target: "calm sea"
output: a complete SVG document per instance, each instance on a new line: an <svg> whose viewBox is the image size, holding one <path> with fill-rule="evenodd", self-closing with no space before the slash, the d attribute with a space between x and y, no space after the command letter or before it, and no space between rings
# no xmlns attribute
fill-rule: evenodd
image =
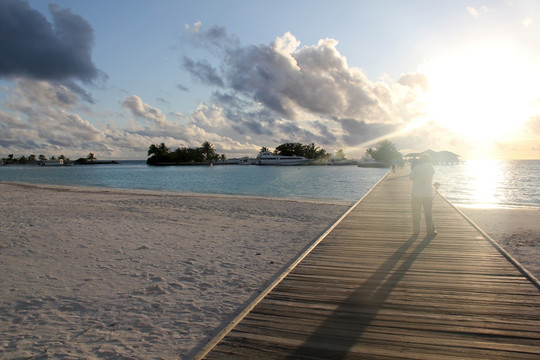
<svg viewBox="0 0 540 360"><path fill-rule="evenodd" d="M458 165L436 166L436 172L434 180L441 184L439 192L455 204L470 207L486 208L509 207L540 207L540 160L469 160Z"/></svg>
<svg viewBox="0 0 540 360"><path fill-rule="evenodd" d="M104 165L56 167L22 166L13 165L0 167L0 181L15 181L33 183L100 187L218 194L249 195L271 197L305 199L321 199L354 202L361 198L387 171L386 169L369 169L352 166L311 166L289 167L259 166L236 166L150 167L139 161L129 161L114 165ZM477 160L464 162L458 165L437 165L434 181L441 183L439 191L455 204L473 207L520 207L531 206L540 207L540 160L523 161Z"/></svg>

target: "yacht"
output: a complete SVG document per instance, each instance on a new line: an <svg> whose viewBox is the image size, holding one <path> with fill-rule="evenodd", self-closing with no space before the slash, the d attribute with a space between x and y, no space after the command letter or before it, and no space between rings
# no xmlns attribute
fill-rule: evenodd
<svg viewBox="0 0 540 360"><path fill-rule="evenodd" d="M285 165L306 165L314 160L299 156L293 156L275 155L269 152L263 152L258 155L257 160L257 165L276 165L280 166Z"/></svg>

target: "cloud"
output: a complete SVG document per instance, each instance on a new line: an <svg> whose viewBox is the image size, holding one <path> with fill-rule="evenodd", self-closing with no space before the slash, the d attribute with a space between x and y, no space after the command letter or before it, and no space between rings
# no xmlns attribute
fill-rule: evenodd
<svg viewBox="0 0 540 360"><path fill-rule="evenodd" d="M337 51L338 42L333 39L322 39L314 46L301 46L295 36L288 32L268 44L242 46L230 40L227 47L222 43L212 49L219 64L211 67L208 60L198 61L187 57L183 59L184 68L204 83L220 90L213 93L212 102L220 107L220 116L207 118L199 124L206 129L211 129L213 120L221 133L234 138L249 139L270 147L282 141L316 142L339 147L356 145L399 129L423 112L420 94L428 89L427 78L421 73L404 74L397 82L389 80L371 82L360 69L348 65L347 59ZM202 48L212 48L213 39L228 36L225 30L215 31L213 36L203 28L200 22L190 31Z"/></svg>
<svg viewBox="0 0 540 360"><path fill-rule="evenodd" d="M51 150L66 148L80 148L90 144L99 145L104 138L102 132L89 122L77 114L72 112L73 109L80 108L77 95L68 88L62 85L54 84L41 80L33 80L25 78L17 80L4 105L11 113L4 112L0 113L0 127L2 134L0 138L0 147L16 147L20 149Z"/></svg>
<svg viewBox="0 0 540 360"><path fill-rule="evenodd" d="M469 6L467 8L468 13L472 15L474 17L478 17L479 15L479 14L478 10L473 7Z"/></svg>
<svg viewBox="0 0 540 360"><path fill-rule="evenodd" d="M184 57L179 60L182 68L211 89L212 95L207 103L202 102L190 113L181 114L170 108L176 102L157 99L168 111L147 103L138 95L133 94L118 101L124 112L120 115L112 111L101 118L120 117L128 123L120 126L103 119L98 126L88 122L89 111L80 103L92 97L74 82L94 78L74 75L44 79L26 72L18 76L15 71L10 75L14 85L9 89L0 114L0 152L10 153L30 149L39 153L51 152L57 149L83 156L91 151L101 158L144 158L149 144L164 142L171 148L199 146L203 141L211 141L220 152L227 152L227 156L242 155L255 155L261 146L274 147L284 142L315 143L330 152L343 147L346 151L363 148L366 143L391 134L400 149L430 148L430 144L463 145L459 138L453 138L443 129L431 124L406 135L398 133L417 119L425 117L422 97L429 85L424 73L404 73L396 82L388 76L371 82L360 69L349 65L346 58L338 50L338 42L333 39L322 39L315 45L304 46L289 32L267 44L241 46L235 36L228 34L225 28L216 27L206 30L199 23L187 31L196 45L210 52L211 56L200 59ZM71 28L68 19L81 21L69 11L52 6L54 28L38 13L33 12L62 44L69 44L76 39L88 45L82 53L88 55L94 38L90 27L79 31L80 36L66 41L67 35L56 29L57 23L66 29ZM178 90L187 91L185 85L177 84ZM531 129L537 129L537 123L531 123ZM26 13L32 11L23 3Z"/></svg>
<svg viewBox="0 0 540 360"><path fill-rule="evenodd" d="M224 85L223 81L218 74L217 70L212 67L211 64L204 60L195 61L185 56L182 62L182 67L198 80L205 84L209 85L213 85L221 87Z"/></svg>
<svg viewBox="0 0 540 360"><path fill-rule="evenodd" d="M223 134L234 132L225 120L220 107L201 104L198 109L188 116L173 114L172 118L176 120L181 119L185 125L169 120L161 110L146 103L137 95L128 96L122 102L122 106L130 117L127 127L118 127L110 123L98 127L90 123L84 116L86 108L82 107L75 92L64 85L46 81L26 78L16 78L12 88L3 88L7 93L3 106L6 111L0 109L0 154L14 153L16 156L34 154L58 155L62 153L73 158L84 156L89 152L93 152L100 158L133 158L144 159L150 144L164 141L172 148L184 146L192 147L199 146L205 141L212 141L220 151L229 150L229 155L239 151L243 154L256 152L257 147L252 143L236 140Z"/></svg>
<svg viewBox="0 0 540 360"><path fill-rule="evenodd" d="M394 123L403 121L397 111L401 109L392 105L400 102L403 91L394 92L385 84L370 82L360 69L348 66L346 58L337 51L338 42L333 39L321 39L317 45L300 47L300 42L290 33L286 33L268 45L252 45L243 47L236 44L227 48L222 44L216 49L221 51L219 67L211 67L208 62L184 58L184 68L207 84L223 88L235 97L251 101L252 107L263 107L273 112L275 117L295 121L300 121L307 116L311 117L316 116L327 118L350 118L368 123ZM408 74L401 79L403 85L413 87L413 83L423 89L427 86L420 74ZM198 40L214 39L198 24L195 32ZM262 132L262 126L249 126L256 131ZM209 41L206 45L210 46L213 42ZM224 30L219 34L227 34Z"/></svg>
<svg viewBox="0 0 540 360"><path fill-rule="evenodd" d="M88 83L98 78L101 74L91 60L91 50L94 43L94 35L93 30L89 23L79 15L74 14L68 9L62 9L56 5L48 5L52 18L52 24L39 12L30 8L27 2L18 0L2 0L0 4L0 56L0 77L26 77L45 80L64 80L75 79Z"/></svg>
<svg viewBox="0 0 540 360"><path fill-rule="evenodd" d="M155 123L159 125L167 125L167 121L165 115L158 109L147 104L143 103L142 99L136 95L132 95L125 98L123 102L122 101L122 106L131 113L134 117L145 119Z"/></svg>
<svg viewBox="0 0 540 360"><path fill-rule="evenodd" d="M185 86L179 83L176 86L176 88L182 91L187 92L189 89Z"/></svg>
<svg viewBox="0 0 540 360"><path fill-rule="evenodd" d="M423 91L428 92L429 88L428 80L425 74L421 73L408 73L400 76L397 82L402 85L407 86L412 88L419 87Z"/></svg>
<svg viewBox="0 0 540 360"><path fill-rule="evenodd" d="M476 8L468 5L466 9L469 14L476 18L478 18L479 17L481 13L487 13L490 11L488 7L484 5L479 8Z"/></svg>
<svg viewBox="0 0 540 360"><path fill-rule="evenodd" d="M343 128L345 135L343 136L346 146L355 147L374 139L380 138L397 130L397 125L379 124L367 124L366 122L353 119L341 119L340 122Z"/></svg>
<svg viewBox="0 0 540 360"><path fill-rule="evenodd" d="M234 35L228 34L226 28L219 26L214 26L205 31L203 29L201 21L197 22L191 27L187 24L185 26L188 32L191 36L187 38L196 46L209 49L213 48L222 49L227 49L239 46L239 39Z"/></svg>

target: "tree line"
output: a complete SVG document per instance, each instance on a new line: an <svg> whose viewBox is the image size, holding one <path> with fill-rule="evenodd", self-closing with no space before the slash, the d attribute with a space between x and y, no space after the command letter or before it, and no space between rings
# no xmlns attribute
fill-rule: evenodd
<svg viewBox="0 0 540 360"><path fill-rule="evenodd" d="M32 154L28 156L23 155L19 158L15 158L13 154L9 154L7 158L2 158L2 162L5 164L36 164L43 161L61 159L65 161L63 162L68 162L70 158L66 158L63 154L57 157L53 156L52 155L50 159L45 156L41 154L36 157L36 155Z"/></svg>
<svg viewBox="0 0 540 360"><path fill-rule="evenodd" d="M375 148L371 147L365 150L366 155L371 156L374 160L386 163L390 165L394 161L398 162L398 163L402 161L402 154L397 148L395 144L388 140L383 140L378 142Z"/></svg>
<svg viewBox="0 0 540 360"><path fill-rule="evenodd" d="M42 154L37 156L33 154L26 156L23 155L17 159L13 154L9 154L8 157L1 159L3 164L38 164L44 162L48 160L63 160L64 164L70 163L72 161L62 154L57 157L53 156L49 158ZM79 158L72 162L77 163L91 163L97 160L94 153L90 153L85 157Z"/></svg>
<svg viewBox="0 0 540 360"><path fill-rule="evenodd" d="M153 165L160 164L174 164L207 163L226 160L226 155L217 153L212 143L205 141L201 146L196 148L179 147L172 152L164 143L149 145L147 164ZM324 149L319 147L312 143L305 145L297 142L295 143L285 143L278 146L273 152L267 147L262 147L259 153L269 152L275 155L288 156L301 156L315 160L329 160L332 156ZM369 148L364 152L377 161L390 163L394 160L401 161L402 155L391 141L387 140L378 142L375 148ZM64 156L63 154L57 157L51 155L50 159L41 154L37 156L33 154L16 158L10 153L7 158L2 158L3 164L31 164L49 160L63 159L64 163L69 163L70 159ZM84 158L80 158L74 161L76 163L84 163L93 162L97 160L94 153L90 153ZM335 158L346 159L343 150L337 150Z"/></svg>
<svg viewBox="0 0 540 360"><path fill-rule="evenodd" d="M195 148L179 147L173 151L163 142L159 144L151 144L148 150L148 155L147 164L152 165L196 164L205 163L209 163L226 160L226 155L217 153L212 143L206 141L199 147ZM309 159L320 160L326 160L331 157L325 150L317 146L313 143L306 145L299 143L285 143L280 145L272 152L266 147L260 148L260 153L266 152L270 152L275 155L288 156L302 156Z"/></svg>
<svg viewBox="0 0 540 360"><path fill-rule="evenodd" d="M313 143L306 145L299 143L285 143L280 145L272 152L266 147L261 148L260 153L266 152L270 152L275 155L284 156L302 156L309 159L318 160L326 160L330 159L331 155L326 152L326 150L317 146Z"/></svg>
<svg viewBox="0 0 540 360"><path fill-rule="evenodd" d="M226 156L223 154L218 154L215 149L213 144L207 141L205 141L201 146L196 148L178 147L176 150L172 151L163 142L159 145L155 144L149 146L147 164L151 165L166 164L184 164L205 163L209 163L217 161L222 161L226 160Z"/></svg>
<svg viewBox="0 0 540 360"><path fill-rule="evenodd" d="M164 164L180 164L209 163L226 160L226 155L217 153L212 143L205 141L201 146L196 148L179 147L173 151L163 143L149 145L147 164L151 165ZM313 143L308 144L294 143L291 142L278 145L273 152L267 147L262 147L259 153L268 152L275 155L288 156L302 156L310 159L323 161L331 159L331 155L324 149L317 146ZM376 147L370 147L364 152L377 161L385 162L389 164L394 160L399 161L402 159L402 155L397 149L394 143L388 140L384 140L377 143ZM339 159L346 159L343 150L338 150L335 157Z"/></svg>

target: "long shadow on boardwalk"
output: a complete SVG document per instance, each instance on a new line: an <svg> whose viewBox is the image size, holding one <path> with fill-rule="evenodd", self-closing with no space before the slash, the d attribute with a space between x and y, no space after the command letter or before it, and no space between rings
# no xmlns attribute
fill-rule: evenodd
<svg viewBox="0 0 540 360"><path fill-rule="evenodd" d="M351 349L362 335L384 305L385 301L417 258L430 243L433 237L427 236L407 254L408 250L413 247L419 237L413 235L378 268L373 275L368 278L361 287L356 290L340 304L338 308L328 316L325 322L299 347L287 359L323 358L342 359L346 357ZM340 336L339 329L346 330L346 335Z"/></svg>

